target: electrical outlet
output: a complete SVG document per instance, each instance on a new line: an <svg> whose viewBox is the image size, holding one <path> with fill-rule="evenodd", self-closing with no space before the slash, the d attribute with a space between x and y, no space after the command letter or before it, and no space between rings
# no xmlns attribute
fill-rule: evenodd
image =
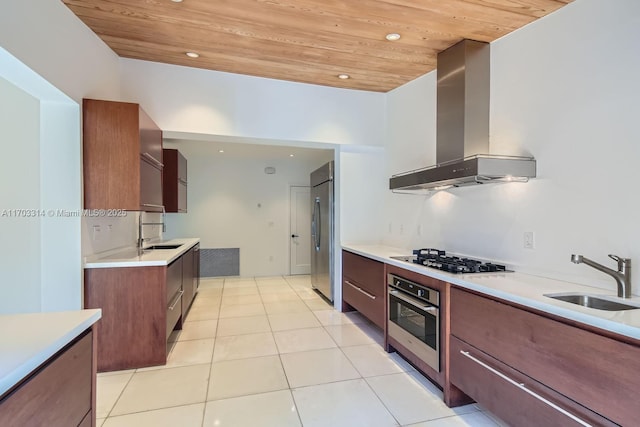
<svg viewBox="0 0 640 427"><path fill-rule="evenodd" d="M388 232L391 233L392 233L392 224L390 221L388 228Z"/></svg>
<svg viewBox="0 0 640 427"><path fill-rule="evenodd" d="M101 228L99 225L95 225L92 227L93 233L93 241L100 241L101 233Z"/></svg>
<svg viewBox="0 0 640 427"><path fill-rule="evenodd" d="M403 224L400 224L399 229L399 234L403 234L403 230L404 230Z"/></svg>
<svg viewBox="0 0 640 427"><path fill-rule="evenodd" d="M422 226L420 223L417 227L417 234L418 236L422 236Z"/></svg>
<svg viewBox="0 0 640 427"><path fill-rule="evenodd" d="M534 232L530 231L526 232L524 232L523 239L523 245L525 249L535 249L535 236Z"/></svg>

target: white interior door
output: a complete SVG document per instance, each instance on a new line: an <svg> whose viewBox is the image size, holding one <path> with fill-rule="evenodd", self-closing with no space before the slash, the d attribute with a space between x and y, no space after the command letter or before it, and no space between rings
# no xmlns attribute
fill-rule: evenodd
<svg viewBox="0 0 640 427"><path fill-rule="evenodd" d="M310 274L311 231L310 194L310 187L306 186L290 186L290 275Z"/></svg>

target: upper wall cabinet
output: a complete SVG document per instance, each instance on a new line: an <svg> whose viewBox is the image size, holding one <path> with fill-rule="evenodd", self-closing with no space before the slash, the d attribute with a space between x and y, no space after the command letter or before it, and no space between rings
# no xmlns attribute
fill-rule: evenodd
<svg viewBox="0 0 640 427"><path fill-rule="evenodd" d="M176 212L187 213L187 160L177 149L163 149L163 155L165 166L163 170L163 199L166 212Z"/></svg>
<svg viewBox="0 0 640 427"><path fill-rule="evenodd" d="M162 131L141 108L139 104L87 99L83 99L83 135L84 205L86 209L118 209L159 212L163 210L162 178L163 163Z"/></svg>

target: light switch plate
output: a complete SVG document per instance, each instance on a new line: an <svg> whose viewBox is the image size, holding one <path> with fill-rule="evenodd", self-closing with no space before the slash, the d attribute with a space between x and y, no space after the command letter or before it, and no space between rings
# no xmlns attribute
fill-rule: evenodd
<svg viewBox="0 0 640 427"><path fill-rule="evenodd" d="M525 249L535 249L535 233L532 231L525 231L523 237L523 245Z"/></svg>

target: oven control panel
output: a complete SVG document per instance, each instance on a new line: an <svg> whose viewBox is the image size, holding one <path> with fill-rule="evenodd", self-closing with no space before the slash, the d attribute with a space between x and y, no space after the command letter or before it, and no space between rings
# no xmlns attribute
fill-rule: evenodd
<svg viewBox="0 0 640 427"><path fill-rule="evenodd" d="M410 294L435 306L439 306L439 291L416 283L392 274L388 274L388 278L387 282L389 286L404 292Z"/></svg>

